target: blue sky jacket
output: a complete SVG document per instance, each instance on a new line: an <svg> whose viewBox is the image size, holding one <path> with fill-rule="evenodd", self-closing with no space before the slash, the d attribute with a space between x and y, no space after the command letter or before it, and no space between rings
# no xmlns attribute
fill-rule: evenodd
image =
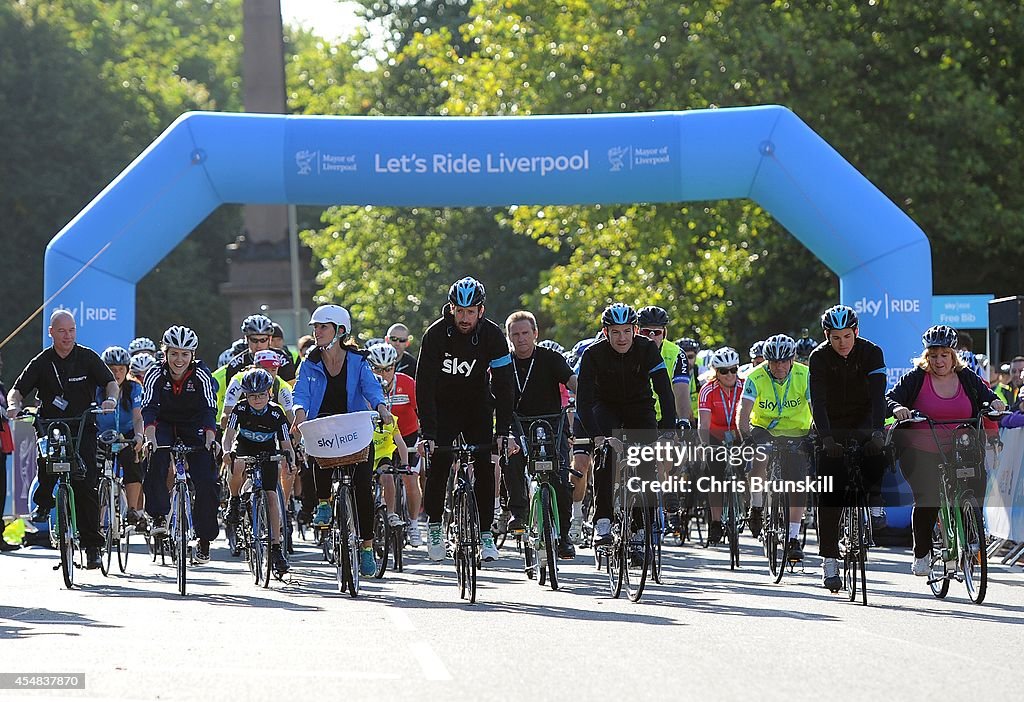
<svg viewBox="0 0 1024 702"><path fill-rule="evenodd" d="M379 381L372 371L363 352L348 350L345 363L346 373L347 405L349 412L372 410L385 401ZM323 365L321 349L317 348L310 352L299 368L298 378L293 390L293 407L304 409L309 420L317 418L327 386L327 376Z"/></svg>

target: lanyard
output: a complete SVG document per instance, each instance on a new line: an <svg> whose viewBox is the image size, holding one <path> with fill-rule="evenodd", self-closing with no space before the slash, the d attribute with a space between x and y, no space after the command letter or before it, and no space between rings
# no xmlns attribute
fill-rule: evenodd
<svg viewBox="0 0 1024 702"><path fill-rule="evenodd" d="M774 395L775 395L778 417L772 420L769 424L768 429L774 429L782 418L784 405L788 397L788 393L791 386L792 376L792 371L788 376L785 385L784 393L780 401L776 386L777 384L769 371L769 376Z"/></svg>
<svg viewBox="0 0 1024 702"><path fill-rule="evenodd" d="M60 387L60 396L63 397L65 393L65 390L58 371L54 363L51 360L51 367L53 368L55 377Z"/></svg>
<svg viewBox="0 0 1024 702"><path fill-rule="evenodd" d="M725 425L728 431L733 425L733 419L737 402L738 381L736 386L734 386L730 394L732 400L731 404L727 404L724 391L721 385L718 387L721 398L726 420Z"/></svg>
<svg viewBox="0 0 1024 702"><path fill-rule="evenodd" d="M514 375L519 393L519 396L516 402L516 408L521 400L529 381L536 358L535 354L531 359L530 364L527 370L525 379L521 384L520 382L516 364L514 360L512 364Z"/></svg>

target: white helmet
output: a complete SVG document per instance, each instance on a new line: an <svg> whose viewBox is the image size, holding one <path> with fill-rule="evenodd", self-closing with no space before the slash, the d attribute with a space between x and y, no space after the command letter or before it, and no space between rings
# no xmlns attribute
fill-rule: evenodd
<svg viewBox="0 0 1024 702"><path fill-rule="evenodd" d="M398 352L394 347L386 343L379 343L371 346L367 349L369 363L376 369L381 369L393 366L398 362Z"/></svg>
<svg viewBox="0 0 1024 702"><path fill-rule="evenodd" d="M137 353L144 352L155 353L157 350L156 344L150 339L145 337L134 338L129 344L127 351L133 355Z"/></svg>
<svg viewBox="0 0 1024 702"><path fill-rule="evenodd" d="M199 343L198 337L194 331L187 327L179 325L173 325L164 332L162 339L163 345L167 348L175 348L192 351L196 351Z"/></svg>
<svg viewBox="0 0 1024 702"><path fill-rule="evenodd" d="M339 334L348 335L351 331L351 320L349 312L344 308L338 305L329 304L318 307L312 314L309 324L311 326L315 323L332 323L339 327ZM341 328L344 328L344 333L341 332Z"/></svg>
<svg viewBox="0 0 1024 702"><path fill-rule="evenodd" d="M241 322L241 330L244 336L257 335L270 335L273 331L273 323L271 319L265 315L261 314L255 314L247 317Z"/></svg>
<svg viewBox="0 0 1024 702"><path fill-rule="evenodd" d="M131 358L129 369L132 374L139 377L143 377L154 367L158 364L157 359L153 355L146 353L139 353Z"/></svg>
<svg viewBox="0 0 1024 702"><path fill-rule="evenodd" d="M222 352L218 358L218 367L222 367L228 365L234 357L235 355L232 349L229 348Z"/></svg>
<svg viewBox="0 0 1024 702"><path fill-rule="evenodd" d="M797 342L787 335L783 334L777 334L770 337L763 342L763 357L769 361L783 361L793 359L797 353Z"/></svg>
<svg viewBox="0 0 1024 702"><path fill-rule="evenodd" d="M710 366L716 369L734 367L739 365L740 359L738 352L734 349L730 347L723 347L714 351L710 358Z"/></svg>

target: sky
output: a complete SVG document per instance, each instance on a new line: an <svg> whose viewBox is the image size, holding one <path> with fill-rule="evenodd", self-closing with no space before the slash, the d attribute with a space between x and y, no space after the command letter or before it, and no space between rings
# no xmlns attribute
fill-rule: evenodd
<svg viewBox="0 0 1024 702"><path fill-rule="evenodd" d="M357 3L334 0L281 0L282 16L286 24L299 25L316 31L319 35L329 39L336 39L348 37L358 26L359 21L356 13Z"/></svg>

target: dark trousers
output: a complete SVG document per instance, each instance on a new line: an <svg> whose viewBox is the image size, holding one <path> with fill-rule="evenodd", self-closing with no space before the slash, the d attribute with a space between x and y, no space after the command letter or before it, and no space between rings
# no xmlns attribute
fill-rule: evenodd
<svg viewBox="0 0 1024 702"><path fill-rule="evenodd" d="M525 454L527 448L521 446L522 451L518 454L511 456L503 467L502 476L508 495L508 508L519 524L523 525L527 522L529 512L528 477L526 472L527 460ZM567 442L562 442L558 448L559 469L553 482L557 504L562 537L567 537L571 515L571 493L568 476L569 454ZM530 426L525 426L522 433L529 437Z"/></svg>
<svg viewBox="0 0 1024 702"><path fill-rule="evenodd" d="M481 531L490 531L494 517L494 500L495 494L494 471L489 445L494 442L491 412L480 411L474 416L443 416L439 418L438 433L436 444L438 448L450 447L461 432L467 443L485 446L473 454L474 493L477 503ZM430 523L440 523L443 514L447 482L455 455L449 450L436 451L430 461L425 483L424 506Z"/></svg>
<svg viewBox="0 0 1024 702"><path fill-rule="evenodd" d="M73 467L72 478L77 521L82 547L95 547L102 546L104 542L99 530L99 508L98 485L99 471L96 463L97 439L95 426L86 426L83 430L79 453L80 466L85 468L84 476L77 467ZM33 496L35 503L46 510L51 510L54 504L53 491L57 481L57 475L47 472L45 462L39 459L37 465L39 485Z"/></svg>
<svg viewBox="0 0 1024 702"><path fill-rule="evenodd" d="M198 539L210 541L215 540L219 532L217 516L220 493L219 477L210 452L203 449L187 456L187 472L194 488L193 503L193 525ZM166 516L170 510L170 494L167 487L168 474L171 469L169 451L161 450L154 454L143 484L146 502L146 512L153 516ZM204 444L204 429L196 425L174 425L162 423L157 425L156 436L158 445L164 446L173 445L179 437L186 446L201 448Z"/></svg>
<svg viewBox="0 0 1024 702"><path fill-rule="evenodd" d="M817 494L818 505L817 522L819 542L819 555L823 558L839 558L839 549L838 544L842 509L848 503L846 490L849 478L844 457L832 458L820 452L817 459L817 473L819 477L833 477L833 491ZM883 455L874 457L861 456L860 468L864 487L868 494L868 504L881 506L881 483L888 459ZM863 445L869 437L862 435L855 436ZM835 441L843 444L849 437L838 436Z"/></svg>
<svg viewBox="0 0 1024 702"><path fill-rule="evenodd" d="M373 472L372 467L374 458L372 445L368 459L345 470L353 470L353 478L352 491L360 535L363 541L373 540L374 516ZM314 493L314 509L316 500L329 501L333 474L334 469L317 467L311 470L315 490L304 490L303 505L306 506L306 493Z"/></svg>
<svg viewBox="0 0 1024 702"><path fill-rule="evenodd" d="M647 443L654 442L657 434L657 421L653 407L641 406L629 406L615 407L599 403L592 409L598 429L589 433L606 437L622 433L622 427L628 432L627 439ZM608 461L593 473L595 497L594 514L594 521L613 517L613 506L612 502L616 472L616 463L620 457L610 450ZM636 467L636 473L644 480L653 480L657 476L655 463L649 462ZM653 500L648 498L648 506L653 507Z"/></svg>

